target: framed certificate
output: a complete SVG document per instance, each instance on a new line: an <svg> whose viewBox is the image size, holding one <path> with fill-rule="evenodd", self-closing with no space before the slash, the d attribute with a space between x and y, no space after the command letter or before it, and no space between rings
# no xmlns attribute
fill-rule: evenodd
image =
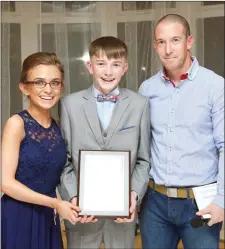
<svg viewBox="0 0 225 249"><path fill-rule="evenodd" d="M121 218L129 217L130 199L130 151L84 150L80 150L79 153L78 182L78 193L77 200L78 205L82 210L79 214L80 216L87 215L92 215L99 218L112 218L123 217Z"/></svg>

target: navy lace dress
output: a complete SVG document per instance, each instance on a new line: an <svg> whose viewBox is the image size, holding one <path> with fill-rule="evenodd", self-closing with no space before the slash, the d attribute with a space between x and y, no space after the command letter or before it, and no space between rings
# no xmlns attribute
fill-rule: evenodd
<svg viewBox="0 0 225 249"><path fill-rule="evenodd" d="M57 124L53 119L50 128L45 128L38 123L26 110L19 113L23 120L26 135L22 142L20 147L18 167L16 173L16 179L31 189L39 193L47 195L51 197L56 197L56 187L60 180L60 176L66 161L66 147L59 128ZM48 207L26 203L21 201L18 201L4 194L1 200L1 206L2 210L1 215L2 220L1 239L1 249L63 249L61 234L59 217L57 215L56 225L54 221L53 209Z"/></svg>

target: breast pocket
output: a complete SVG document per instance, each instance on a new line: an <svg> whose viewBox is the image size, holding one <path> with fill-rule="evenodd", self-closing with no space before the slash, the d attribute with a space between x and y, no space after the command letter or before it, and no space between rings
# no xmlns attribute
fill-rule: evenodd
<svg viewBox="0 0 225 249"><path fill-rule="evenodd" d="M118 145L120 149L129 150L133 150L135 145L138 143L138 135L139 135L137 127L134 127L132 128L120 130L117 130L117 131L114 136L113 139L112 143L114 144L116 142Z"/></svg>
<svg viewBox="0 0 225 249"><path fill-rule="evenodd" d="M117 131L117 134L122 134L130 132L135 132L136 131L136 127L132 125L133 126L127 126L122 128Z"/></svg>

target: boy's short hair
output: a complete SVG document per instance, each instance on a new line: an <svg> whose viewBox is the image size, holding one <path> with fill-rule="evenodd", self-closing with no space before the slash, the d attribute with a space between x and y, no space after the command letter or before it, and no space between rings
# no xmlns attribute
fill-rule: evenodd
<svg viewBox="0 0 225 249"><path fill-rule="evenodd" d="M115 59L123 57L126 59L127 59L128 54L128 50L126 45L124 42L117 38L112 36L103 36L105 37L101 37L93 41L90 45L89 50L89 54L90 58L93 56L99 56L99 53L104 52L106 55L108 59L115 58Z"/></svg>

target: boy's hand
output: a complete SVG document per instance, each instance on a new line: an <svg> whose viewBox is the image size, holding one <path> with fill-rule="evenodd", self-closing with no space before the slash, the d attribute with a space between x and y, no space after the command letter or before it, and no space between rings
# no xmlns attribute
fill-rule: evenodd
<svg viewBox="0 0 225 249"><path fill-rule="evenodd" d="M137 195L135 191L132 191L131 194L131 204L129 212L130 210L130 217L131 215L130 219L126 218L118 218L115 220L113 220L117 223L123 223L127 222L128 223L134 221L135 214L136 210L136 206L137 202L136 201Z"/></svg>
<svg viewBox="0 0 225 249"><path fill-rule="evenodd" d="M94 223L98 221L98 219L93 216L89 216L85 215L83 217L79 217L79 221L82 223ZM76 207L77 203L77 198L75 197L71 200L72 204L74 204Z"/></svg>

